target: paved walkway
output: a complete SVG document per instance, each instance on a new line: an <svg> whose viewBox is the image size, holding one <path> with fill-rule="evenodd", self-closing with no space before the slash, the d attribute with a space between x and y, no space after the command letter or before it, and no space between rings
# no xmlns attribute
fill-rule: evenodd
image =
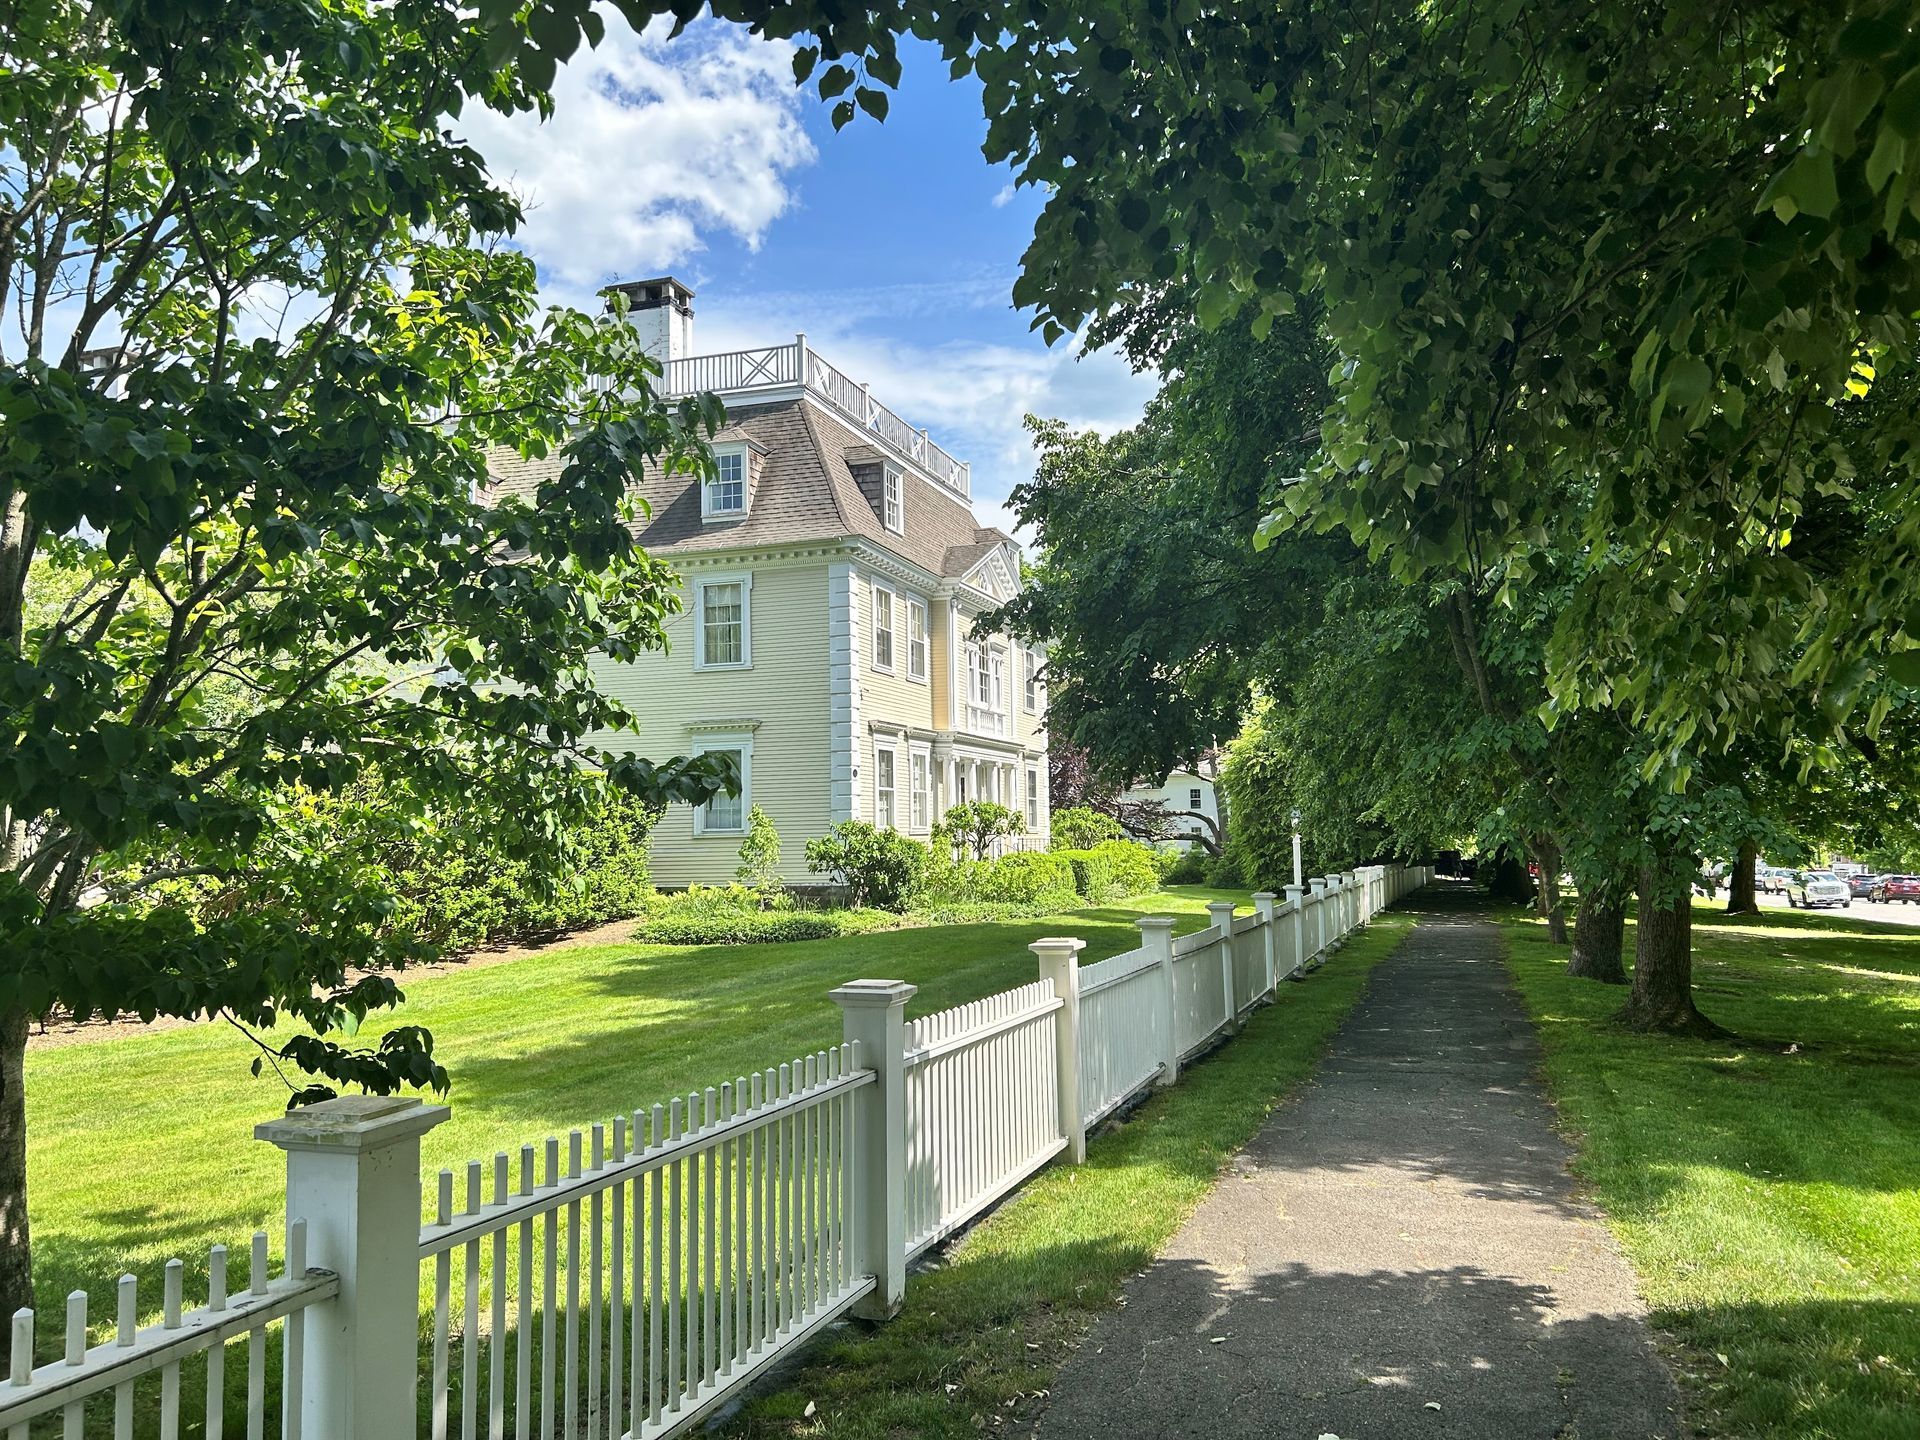
<svg viewBox="0 0 1920 1440"><path fill-rule="evenodd" d="M1043 1440L1242 1436L1287 1440L1473 1437L1477 1440L1644 1440L1681 1434L1674 1383L1654 1350L1628 1267L1593 1211L1575 1198L1536 1067L1536 1038L1502 970L1492 928L1439 896L1400 951L1383 963L1303 1097L1277 1111L1160 1259L1130 1286L1127 1305L1105 1319L1063 1369L1034 1431Z"/></svg>

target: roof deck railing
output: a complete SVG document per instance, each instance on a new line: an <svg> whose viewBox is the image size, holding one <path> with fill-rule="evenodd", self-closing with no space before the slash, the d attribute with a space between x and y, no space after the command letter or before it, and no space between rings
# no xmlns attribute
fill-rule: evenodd
<svg viewBox="0 0 1920 1440"><path fill-rule="evenodd" d="M917 466L961 498L970 500L970 467L933 442L925 429L917 429L873 397L869 386L858 383L820 356L800 333L790 344L685 357L667 362L666 389L672 395L707 393L744 396L802 386L895 454Z"/></svg>

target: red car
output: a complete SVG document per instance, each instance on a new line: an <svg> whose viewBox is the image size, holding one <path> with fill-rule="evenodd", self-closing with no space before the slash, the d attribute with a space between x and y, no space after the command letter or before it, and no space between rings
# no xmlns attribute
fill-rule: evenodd
<svg viewBox="0 0 1920 1440"><path fill-rule="evenodd" d="M1889 875L1882 878L1873 898L1883 901L1897 901L1905 903L1920 903L1920 875Z"/></svg>

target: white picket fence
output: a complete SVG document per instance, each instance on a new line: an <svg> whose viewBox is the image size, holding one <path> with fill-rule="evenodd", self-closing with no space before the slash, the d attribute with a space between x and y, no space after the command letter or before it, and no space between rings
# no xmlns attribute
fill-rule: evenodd
<svg viewBox="0 0 1920 1440"><path fill-rule="evenodd" d="M1037 981L908 1023L909 983L860 979L832 992L844 1019L841 1045L558 1138L440 1172L423 1222L420 1137L449 1113L410 1099L343 1097L257 1126L255 1132L287 1153L286 1264L272 1277L265 1233L253 1236L248 1289L229 1294L224 1246L209 1255L206 1304L185 1309L182 1262L168 1262L158 1320L143 1326L135 1278L119 1280L113 1333L91 1344L87 1292L68 1296L63 1355L32 1367L34 1312L14 1315L11 1376L0 1388L0 1430L6 1438L180 1435L183 1413L200 1415L204 1435L352 1440L665 1437L689 1427L845 1313L883 1320L900 1305L908 1262L982 1214L1055 1156L1084 1161L1087 1131L1237 1029L1287 979L1301 977L1374 913L1432 877L1429 867L1369 867L1256 897L1252 915L1214 904L1209 927L1174 940L1172 917L1143 917L1141 947L1082 968L1077 938L1036 941ZM268 1347L278 1342L279 1384L269 1384ZM136 1407L136 1387L151 1376L158 1387ZM201 1403L189 1405L186 1363Z"/></svg>

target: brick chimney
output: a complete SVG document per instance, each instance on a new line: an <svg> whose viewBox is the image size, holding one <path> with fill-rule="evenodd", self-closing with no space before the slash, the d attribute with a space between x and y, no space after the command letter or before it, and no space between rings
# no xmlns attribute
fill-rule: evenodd
<svg viewBox="0 0 1920 1440"><path fill-rule="evenodd" d="M608 292L621 292L628 298L629 322L638 335L643 349L664 367L669 361L686 358L693 353L693 292L675 278L668 276L632 282L624 282L607 287Z"/></svg>

